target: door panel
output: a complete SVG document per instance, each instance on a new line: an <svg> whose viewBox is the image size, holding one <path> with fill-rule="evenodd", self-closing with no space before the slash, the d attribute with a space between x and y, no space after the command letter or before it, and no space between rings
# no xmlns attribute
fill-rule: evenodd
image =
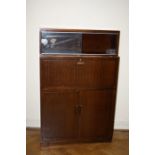
<svg viewBox="0 0 155 155"><path fill-rule="evenodd" d="M76 61L74 60L70 60L70 59L68 60L41 60L41 89L44 90L48 89L63 88L69 87L70 88L75 87L76 77Z"/></svg>
<svg viewBox="0 0 155 155"><path fill-rule="evenodd" d="M47 32L43 31L45 32L41 32L41 53L58 53L56 54L65 53L81 53L82 45L82 34L80 33L69 33L51 32Z"/></svg>
<svg viewBox="0 0 155 155"><path fill-rule="evenodd" d="M99 58L91 59L92 58L87 59L81 58L79 62L77 62L77 73L78 79L77 84L78 82L78 87L83 88L88 88L86 89L93 88L112 88L116 86L116 79L117 67L118 63L116 63L116 59L103 59Z"/></svg>
<svg viewBox="0 0 155 155"><path fill-rule="evenodd" d="M94 91L81 91L80 94L80 102L82 109L81 107L80 124L80 138L92 138L101 139L105 137L108 137L109 131L108 133L109 128L113 122L111 120L110 122L111 118L110 116L112 111L113 97L113 91L111 90L98 91L92 90Z"/></svg>
<svg viewBox="0 0 155 155"><path fill-rule="evenodd" d="M41 127L42 137L44 139L48 139L48 138L56 140L63 139L73 139L77 137L78 133L78 128L77 124L78 120L78 116L75 111L75 107L77 104L77 94L73 92L45 92L47 93L42 93L41 98L41 123L42 129Z"/></svg>
<svg viewBox="0 0 155 155"><path fill-rule="evenodd" d="M101 33L103 34L83 34L83 39L82 43L83 53L94 54L94 53L99 54L115 54L117 53L117 49L118 35L116 34L112 34L104 33L106 34Z"/></svg>

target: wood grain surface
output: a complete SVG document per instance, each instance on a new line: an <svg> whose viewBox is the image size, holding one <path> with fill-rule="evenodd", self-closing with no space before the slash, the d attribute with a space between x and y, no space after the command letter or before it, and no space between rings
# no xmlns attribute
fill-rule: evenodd
<svg viewBox="0 0 155 155"><path fill-rule="evenodd" d="M40 144L40 130L38 129L27 129L26 142L26 155L129 155L129 132L127 131L119 131L115 130L114 133L114 135L112 143L88 143L70 144L64 144L60 145L57 144L46 147L41 147Z"/></svg>

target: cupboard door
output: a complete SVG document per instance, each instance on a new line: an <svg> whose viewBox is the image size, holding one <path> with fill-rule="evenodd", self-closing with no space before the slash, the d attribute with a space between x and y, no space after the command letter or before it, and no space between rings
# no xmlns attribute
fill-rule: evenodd
<svg viewBox="0 0 155 155"><path fill-rule="evenodd" d="M77 86L81 88L88 88L86 89L94 88L98 89L99 88L112 88L116 87L116 80L117 75L118 59L113 59L95 58L81 58L77 63L77 73L78 77Z"/></svg>
<svg viewBox="0 0 155 155"><path fill-rule="evenodd" d="M111 118L112 118L113 114L112 113L114 107L113 96L113 91L111 90L105 90L101 91L97 90L94 90L90 91L81 91L80 94L81 113L80 124L80 138L83 139L90 140L88 139L97 140L104 140L105 138L110 139L112 135L113 122Z"/></svg>
<svg viewBox="0 0 155 155"><path fill-rule="evenodd" d="M76 61L71 59L67 60L62 60L64 59L59 60L59 59L57 60L41 60L40 66L41 68L41 89L43 90L52 89L67 88L71 88L75 86L76 80Z"/></svg>
<svg viewBox="0 0 155 155"><path fill-rule="evenodd" d="M62 140L60 141L74 139L77 137L78 133L78 115L75 110L77 110L75 108L77 104L77 94L73 92L45 92L47 93L42 93L41 98L41 124L42 140L45 141L52 140L52 142Z"/></svg>

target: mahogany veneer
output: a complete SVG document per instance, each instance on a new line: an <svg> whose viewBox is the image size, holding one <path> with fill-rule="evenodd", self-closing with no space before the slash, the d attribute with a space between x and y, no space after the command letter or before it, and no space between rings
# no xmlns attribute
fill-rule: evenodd
<svg viewBox="0 0 155 155"><path fill-rule="evenodd" d="M114 120L115 102L116 98L117 82L119 60L118 53L119 31L88 30L47 29L40 29L40 65L41 111L41 143L44 144L82 142L93 142L98 141L109 142L112 140Z"/></svg>

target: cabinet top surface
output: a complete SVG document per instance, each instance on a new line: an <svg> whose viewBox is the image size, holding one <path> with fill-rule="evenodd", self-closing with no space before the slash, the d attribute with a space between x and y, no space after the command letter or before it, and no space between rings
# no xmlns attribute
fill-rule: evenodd
<svg viewBox="0 0 155 155"><path fill-rule="evenodd" d="M62 28L64 29L52 28L40 28L40 31L44 31L59 32L79 32L86 33L84 32L89 33L114 33L118 34L121 32L118 30L104 30L90 29L68 29Z"/></svg>

